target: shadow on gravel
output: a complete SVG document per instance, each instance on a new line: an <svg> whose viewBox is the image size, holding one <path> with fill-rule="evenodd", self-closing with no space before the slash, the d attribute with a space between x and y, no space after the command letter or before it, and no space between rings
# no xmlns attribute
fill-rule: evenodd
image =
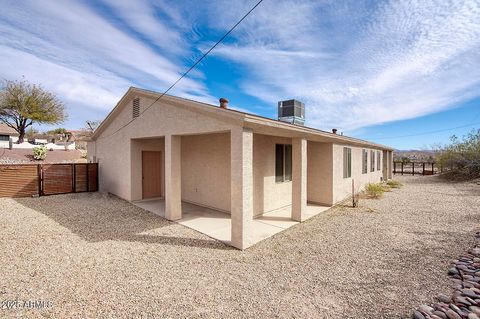
<svg viewBox="0 0 480 319"><path fill-rule="evenodd" d="M148 231L157 230L169 226L179 225L154 214L137 207L115 196L96 193L76 193L78 194L55 195L36 198L18 198L14 200L24 206L41 213L85 240L91 242L96 242L112 240L117 241L142 242L142 243L183 246L225 250L234 249L216 240L198 238L184 237L142 234Z"/></svg>

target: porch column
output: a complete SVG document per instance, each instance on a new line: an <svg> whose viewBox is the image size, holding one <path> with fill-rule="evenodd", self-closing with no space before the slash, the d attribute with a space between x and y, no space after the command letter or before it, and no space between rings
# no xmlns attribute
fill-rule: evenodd
<svg viewBox="0 0 480 319"><path fill-rule="evenodd" d="M388 179L392 179L393 175L392 177L393 158L393 151L388 151Z"/></svg>
<svg viewBox="0 0 480 319"><path fill-rule="evenodd" d="M245 249L251 245L251 230L253 218L253 132L249 129L239 127L231 130L231 160L231 245L239 249Z"/></svg>
<svg viewBox="0 0 480 319"><path fill-rule="evenodd" d="M307 142L306 138L293 138L292 141L292 214L291 218L296 221L302 222L306 219L307 199Z"/></svg>
<svg viewBox="0 0 480 319"><path fill-rule="evenodd" d="M181 199L181 136L167 135L165 138L165 218L169 220L177 220L182 218Z"/></svg>

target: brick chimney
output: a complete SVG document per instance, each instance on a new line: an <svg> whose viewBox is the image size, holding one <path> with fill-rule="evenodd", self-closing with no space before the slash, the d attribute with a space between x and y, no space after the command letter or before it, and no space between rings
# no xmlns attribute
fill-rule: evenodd
<svg viewBox="0 0 480 319"><path fill-rule="evenodd" d="M220 98L219 100L220 104L220 108L227 109L228 107L229 100L225 98Z"/></svg>

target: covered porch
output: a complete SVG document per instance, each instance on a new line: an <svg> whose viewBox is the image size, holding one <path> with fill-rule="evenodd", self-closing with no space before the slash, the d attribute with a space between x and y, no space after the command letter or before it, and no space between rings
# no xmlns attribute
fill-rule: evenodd
<svg viewBox="0 0 480 319"><path fill-rule="evenodd" d="M254 133L251 128L235 127L228 131L189 135L173 135L136 139L132 139L131 144L132 195L131 200L134 204L165 218L193 229L240 249L244 249L260 241L310 218L328 209L331 205L329 201L314 196L308 191L314 188L326 194L331 187L331 177L322 178L315 176L315 185L307 184L307 175L310 176L312 171L323 174L315 165L307 167L307 160L313 163L327 160L322 156L307 153L307 146L314 151L317 143L307 142L307 138Z"/></svg>
<svg viewBox="0 0 480 319"><path fill-rule="evenodd" d="M223 242L232 246L231 238L232 226L230 214L217 210L200 206L186 202L182 202L182 218L175 222L205 234L210 237ZM252 245L300 223L291 219L291 206L287 206L264 214L256 217L252 220L250 241ZM165 201L162 197L137 201L132 204L165 218ZM329 207L311 203L307 203L307 210L305 218L308 219L329 209Z"/></svg>

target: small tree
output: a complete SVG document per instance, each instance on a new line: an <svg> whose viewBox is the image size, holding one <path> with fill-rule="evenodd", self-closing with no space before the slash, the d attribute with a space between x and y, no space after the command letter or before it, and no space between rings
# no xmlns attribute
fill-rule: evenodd
<svg viewBox="0 0 480 319"><path fill-rule="evenodd" d="M450 138L451 143L439 149L436 153L437 161L440 165L448 167L453 167L458 171L469 177L474 178L480 177L480 129L473 130L461 138L461 139L454 135Z"/></svg>
<svg viewBox="0 0 480 319"><path fill-rule="evenodd" d="M32 150L33 154L33 158L36 160L43 160L46 158L48 150L47 149L45 146L37 146L39 147L34 147Z"/></svg>
<svg viewBox="0 0 480 319"><path fill-rule="evenodd" d="M0 122L4 123L8 126L16 130L19 134L18 142L21 144L24 140L26 129L34 123L45 124L55 124L62 123L66 118L65 108L63 103L52 93L45 90L40 85L31 84L26 81L14 81L4 80L0 89Z"/></svg>

